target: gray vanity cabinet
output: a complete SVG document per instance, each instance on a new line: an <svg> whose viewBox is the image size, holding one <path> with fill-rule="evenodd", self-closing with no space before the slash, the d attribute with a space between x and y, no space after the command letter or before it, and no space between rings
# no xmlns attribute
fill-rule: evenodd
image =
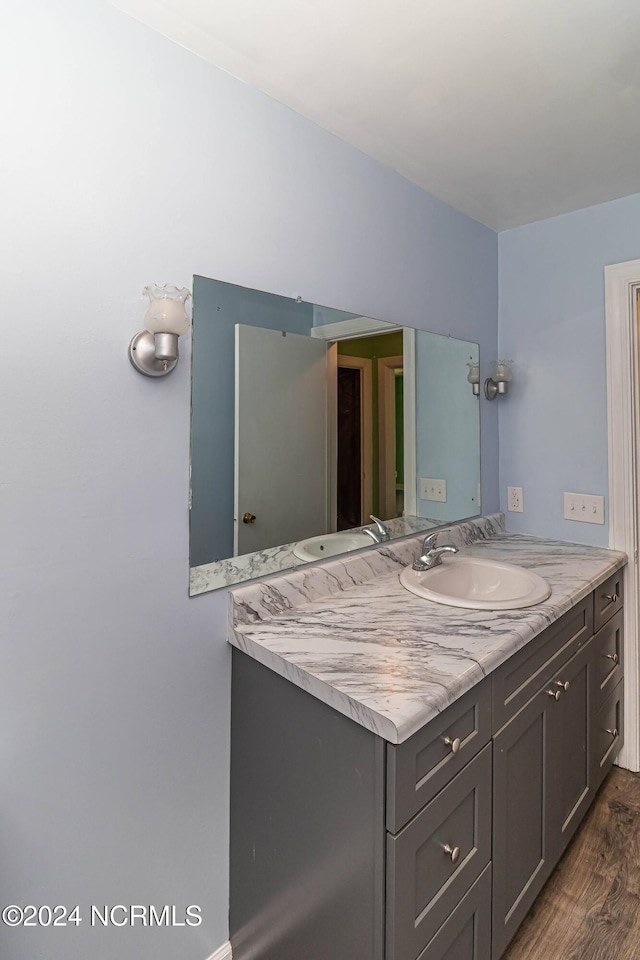
<svg viewBox="0 0 640 960"><path fill-rule="evenodd" d="M230 924L234 960L465 960L499 960L578 826L622 744L623 660L621 573L575 606L401 745L392 745L238 650L233 650L232 721Z"/></svg>

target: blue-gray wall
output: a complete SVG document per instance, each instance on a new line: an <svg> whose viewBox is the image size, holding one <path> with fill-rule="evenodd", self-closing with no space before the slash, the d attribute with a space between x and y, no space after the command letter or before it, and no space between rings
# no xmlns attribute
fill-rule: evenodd
<svg viewBox="0 0 640 960"><path fill-rule="evenodd" d="M608 505L607 420L604 295L604 265L640 258L640 194L505 232L499 235L500 291L499 354L514 361L514 379L507 397L492 404L500 410L500 493L502 509L506 509L506 486L523 486L525 512L506 514L509 529L604 546L608 545L608 508L603 526L563 520L563 492L604 494Z"/></svg>
<svg viewBox="0 0 640 960"><path fill-rule="evenodd" d="M19 960L205 959L227 939L227 855L230 657L225 640L227 597L223 591L188 600L189 337L182 340L180 365L159 382L141 377L129 365L125 349L144 316L143 286L151 281L189 286L194 273L289 295L480 342L483 364L495 357L497 337L497 239L495 233L454 211L277 103L98 0L4 0L0 36L0 85L4 91L0 182L3 186L0 264L3 271L3 369L0 378L0 599L2 776L0 780L0 901L4 903L197 903L205 920L197 929L0 929L0 955ZM483 490L486 511L498 507L497 404L483 404Z"/></svg>

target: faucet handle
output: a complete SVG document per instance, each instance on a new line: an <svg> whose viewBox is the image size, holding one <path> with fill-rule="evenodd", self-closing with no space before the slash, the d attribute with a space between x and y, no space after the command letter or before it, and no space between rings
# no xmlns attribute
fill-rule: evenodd
<svg viewBox="0 0 640 960"><path fill-rule="evenodd" d="M390 538L389 530L385 523L375 516L370 514L370 519L376 526L379 534L382 539L385 540L391 539Z"/></svg>
<svg viewBox="0 0 640 960"><path fill-rule="evenodd" d="M426 535L423 541L423 554L427 553L427 552L436 546L437 533L433 533Z"/></svg>

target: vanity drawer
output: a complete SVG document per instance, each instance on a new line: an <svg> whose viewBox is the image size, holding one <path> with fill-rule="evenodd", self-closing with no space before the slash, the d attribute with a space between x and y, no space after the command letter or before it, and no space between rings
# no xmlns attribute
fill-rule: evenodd
<svg viewBox="0 0 640 960"><path fill-rule="evenodd" d="M609 578L594 591L594 630L597 631L615 614L622 608L623 600L623 578L624 572L622 568Z"/></svg>
<svg viewBox="0 0 640 960"><path fill-rule="evenodd" d="M386 960L414 960L430 941L489 862L491 849L491 792L492 746L488 745L396 836L387 835L387 945Z"/></svg>
<svg viewBox="0 0 640 960"><path fill-rule="evenodd" d="M418 960L490 960L491 954L491 865L487 865L482 874L420 955Z"/></svg>
<svg viewBox="0 0 640 960"><path fill-rule="evenodd" d="M619 610L598 632L593 639L593 649L592 686L591 695L594 708L598 709L621 680L623 675L623 611Z"/></svg>
<svg viewBox="0 0 640 960"><path fill-rule="evenodd" d="M594 790L598 789L606 775L609 771L618 752L623 744L623 730L624 684L622 680L611 693L594 718L591 734L592 750L591 754L592 770L592 782Z"/></svg>
<svg viewBox="0 0 640 960"><path fill-rule="evenodd" d="M536 693L543 685L549 681L562 663L570 658L593 634L593 595L590 594L498 668L492 673L492 725L494 733L501 729Z"/></svg>
<svg viewBox="0 0 640 960"><path fill-rule="evenodd" d="M428 802L489 742L491 735L491 678L486 678L452 704L404 743L387 747L387 797L386 826L391 833L396 833Z"/></svg>

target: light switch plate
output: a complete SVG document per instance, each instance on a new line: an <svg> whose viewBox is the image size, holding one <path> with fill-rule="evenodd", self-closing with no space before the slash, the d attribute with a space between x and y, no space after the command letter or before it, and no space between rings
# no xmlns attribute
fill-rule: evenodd
<svg viewBox="0 0 640 960"><path fill-rule="evenodd" d="M441 502L446 502L446 480L442 479L428 479L420 478L420 499L425 500Z"/></svg>
<svg viewBox="0 0 640 960"><path fill-rule="evenodd" d="M564 518L570 520L589 523L604 524L604 496L600 495L591 495L566 492L564 494Z"/></svg>

